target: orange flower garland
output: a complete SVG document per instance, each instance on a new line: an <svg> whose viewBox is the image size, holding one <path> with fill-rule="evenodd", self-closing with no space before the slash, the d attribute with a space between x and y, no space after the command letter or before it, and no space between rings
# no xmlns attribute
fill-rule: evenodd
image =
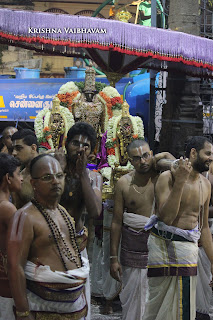
<svg viewBox="0 0 213 320"><path fill-rule="evenodd" d="M61 102L61 105L68 108L71 112L72 110L72 106L73 100L79 93L79 91L74 91L71 93L61 94L57 94L57 96Z"/></svg>
<svg viewBox="0 0 213 320"><path fill-rule="evenodd" d="M117 146L113 146L115 147L113 148L108 149L107 147L107 154L110 155L115 155L115 149L113 149Z"/></svg>
<svg viewBox="0 0 213 320"><path fill-rule="evenodd" d="M43 131L44 133L44 137L43 141L45 142L46 139L47 141L52 138L52 135L51 135L49 127L45 126L47 127L44 127Z"/></svg>
<svg viewBox="0 0 213 320"><path fill-rule="evenodd" d="M112 118L113 114L112 111L112 107L111 98L108 97L105 93L101 91L100 93L99 91L99 95L106 101L107 109L107 111L109 119Z"/></svg>
<svg viewBox="0 0 213 320"><path fill-rule="evenodd" d="M138 139L138 134L136 134L131 137L134 139Z"/></svg>

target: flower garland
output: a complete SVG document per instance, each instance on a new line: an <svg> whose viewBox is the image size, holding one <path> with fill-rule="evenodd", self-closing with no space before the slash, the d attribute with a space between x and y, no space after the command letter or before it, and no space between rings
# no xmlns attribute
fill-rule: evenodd
<svg viewBox="0 0 213 320"><path fill-rule="evenodd" d="M120 95L116 89L110 86L106 86L102 91L101 90L97 96L102 103L105 107L105 120L104 127L105 131L107 130L108 122L112 117L116 115L120 115L122 108L122 100L120 96Z"/></svg>
<svg viewBox="0 0 213 320"><path fill-rule="evenodd" d="M44 108L44 109L40 111L37 115L35 119L34 126L35 133L39 142L41 140L43 139L43 127L44 129L43 122L44 117L45 119L46 114L49 110L48 108Z"/></svg>
<svg viewBox="0 0 213 320"><path fill-rule="evenodd" d="M99 95L103 98L102 102L104 102L105 106L106 104L108 118L110 119L113 115L112 110L111 98L108 97L105 93L101 91L100 93L99 91Z"/></svg>
<svg viewBox="0 0 213 320"><path fill-rule="evenodd" d="M106 180L104 183L104 185L110 185L110 183L112 172L112 167L105 167L101 169L100 172L103 178L107 179Z"/></svg>
<svg viewBox="0 0 213 320"><path fill-rule="evenodd" d="M68 93L68 92L64 94L57 94L58 99L59 98L61 106L68 108L71 113L72 111L72 106L73 102L78 100L79 99L81 94L80 93L79 91L73 91L72 93Z"/></svg>
<svg viewBox="0 0 213 320"><path fill-rule="evenodd" d="M120 95L117 90L116 88L115 90L115 88L111 86L109 86L105 87L102 91L103 92L108 96L111 98L120 97Z"/></svg>
<svg viewBox="0 0 213 320"><path fill-rule="evenodd" d="M120 115L122 108L122 100L120 95L116 89L110 86L107 86L104 84L96 82L96 88L98 92L97 97L100 101L105 107L105 111L104 128L105 132L107 130L108 120L114 116ZM60 88L57 95L61 102L61 105L67 108L72 112L72 106L73 102L77 102L80 98L81 97L81 93L84 87L84 82L76 82L70 81L60 87Z"/></svg>
<svg viewBox="0 0 213 320"><path fill-rule="evenodd" d="M122 115L118 116L115 116L110 119L108 124L107 135L106 145L107 149L107 155L108 163L113 169L115 166L115 164L119 164L119 151L117 147L118 147L117 131L118 124L122 117ZM134 135L132 137L132 141L138 139L143 139L144 137L144 128L143 123L140 117L130 115L131 123L132 121ZM118 168L129 169L133 169L133 167L129 161L128 162L126 166L118 166Z"/></svg>
<svg viewBox="0 0 213 320"><path fill-rule="evenodd" d="M62 85L59 89L58 94L62 94L71 93L74 91L79 91L78 87L77 87L73 81L70 81Z"/></svg>
<svg viewBox="0 0 213 320"><path fill-rule="evenodd" d="M51 114L51 110L47 109L45 109L40 111L36 117L35 122L35 127L34 125L36 135L39 143L45 145L48 143L51 149L54 149L53 141L52 140L52 136L49 127L49 123ZM64 123L65 128L64 137L63 141L65 142L66 137L69 130L74 124L74 118L71 112L66 108L62 106L60 106L60 115L62 116ZM64 142L62 146L63 148L64 146Z"/></svg>

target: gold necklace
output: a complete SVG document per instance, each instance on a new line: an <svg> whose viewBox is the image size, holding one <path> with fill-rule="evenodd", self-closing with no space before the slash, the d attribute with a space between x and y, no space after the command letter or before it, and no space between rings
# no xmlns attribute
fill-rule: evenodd
<svg viewBox="0 0 213 320"><path fill-rule="evenodd" d="M145 188L146 189L141 192L137 190L132 182L131 183L133 188L136 193L141 194L141 195L145 193L145 192L148 188L148 187L151 182L151 178L149 178L149 180ZM133 181L135 177L135 173L132 180Z"/></svg>

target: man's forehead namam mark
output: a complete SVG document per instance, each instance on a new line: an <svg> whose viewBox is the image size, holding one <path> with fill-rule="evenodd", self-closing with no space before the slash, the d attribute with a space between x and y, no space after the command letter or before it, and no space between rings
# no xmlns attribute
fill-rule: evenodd
<svg viewBox="0 0 213 320"><path fill-rule="evenodd" d="M140 146L135 148L133 150L135 149L135 151L138 155L142 156L145 152L149 151L148 145L142 145L144 146Z"/></svg>
<svg viewBox="0 0 213 320"><path fill-rule="evenodd" d="M49 159L42 159L35 164L35 168L34 171L37 172L42 171L40 170L45 171L45 174L51 174L56 172L60 172L62 171L60 166L57 160L56 159L52 159L48 158Z"/></svg>
<svg viewBox="0 0 213 320"><path fill-rule="evenodd" d="M80 135L82 134L74 136L73 140L83 141L81 142L85 143L90 143L90 141L88 137L84 135Z"/></svg>

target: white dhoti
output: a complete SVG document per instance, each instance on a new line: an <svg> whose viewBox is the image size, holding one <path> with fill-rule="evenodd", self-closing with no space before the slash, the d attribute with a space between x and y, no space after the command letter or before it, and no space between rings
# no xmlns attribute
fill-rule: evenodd
<svg viewBox="0 0 213 320"><path fill-rule="evenodd" d="M92 296L97 297L103 297L103 283L102 266L103 254L102 241L95 237L94 239L93 246L92 262L91 273L91 292Z"/></svg>
<svg viewBox="0 0 213 320"><path fill-rule="evenodd" d="M106 200L104 204L104 210L103 231L103 257L102 264L103 286L103 293L104 297L108 300L111 300L115 298L120 293L121 289L121 283L112 278L110 274L110 232L112 219L113 207L114 203L113 200Z"/></svg>
<svg viewBox="0 0 213 320"><path fill-rule="evenodd" d="M124 226L122 231L121 254L120 258L122 267L123 274L122 279L122 284L123 288L120 294L120 298L122 306L122 320L142 320L145 308L145 304L147 299L148 284L147 279L147 260L148 256L147 245L148 232L144 232L144 227L149 218L137 214L124 212L123 218L123 222ZM140 229L140 231L133 230L135 228Z"/></svg>
<svg viewBox="0 0 213 320"><path fill-rule="evenodd" d="M38 319L77 319L85 319L87 312L87 302L85 296L85 284L88 278L89 272L89 264L87 259L82 258L83 263L83 267L76 269L63 272L56 271L54 272L50 270L49 266L36 266L33 262L28 261L25 268L25 274L27 281L27 286L28 290L27 294L30 310L34 312L38 313Z"/></svg>
<svg viewBox="0 0 213 320"><path fill-rule="evenodd" d="M211 280L212 277L211 272L211 265L209 260L203 248L199 246L198 263L197 285L196 300L196 307L197 315L198 319L204 317L210 319L210 311L212 300L212 288L210 288L209 284ZM211 217L209 220L209 225L212 235L213 233L213 220Z"/></svg>
<svg viewBox="0 0 213 320"><path fill-rule="evenodd" d="M149 237L148 244L149 253L148 257L149 297L146 306L143 320L194 320L196 315L196 300L197 268L198 252L197 239L200 235L198 229L192 230L182 230L178 228L166 226L166 225L160 222L152 231Z"/></svg>
<svg viewBox="0 0 213 320"><path fill-rule="evenodd" d="M123 274L122 279L123 288L120 294L120 299L122 306L122 319L131 320L141 320L144 313L145 308L145 304L147 297L148 288L147 275L147 269L134 268L122 266L122 270Z"/></svg>
<svg viewBox="0 0 213 320"><path fill-rule="evenodd" d="M3 254L0 249L0 320L15 320L14 311L13 313L14 300L10 297L13 297L11 295L8 277L7 268L7 255Z"/></svg>
<svg viewBox="0 0 213 320"><path fill-rule="evenodd" d="M0 297L0 320L15 320L15 317L13 312L14 300L11 298Z"/></svg>
<svg viewBox="0 0 213 320"><path fill-rule="evenodd" d="M199 248L198 261L198 273L197 282L196 303L196 311L201 314L205 315L209 315L211 296L212 298L212 290L209 285L209 284L211 280L211 265L209 260L203 248L201 247Z"/></svg>
<svg viewBox="0 0 213 320"><path fill-rule="evenodd" d="M146 305L145 312L143 320L195 320L195 312L196 304L195 306L196 284L196 276L190 277L186 277L189 279L186 279L187 283L185 285L183 282L184 278L180 276L179 277L173 276L167 276L163 277L154 277L148 279L149 289L149 296L148 301ZM182 310L185 308L184 303L188 304L188 296L190 296L190 306L186 305L186 310ZM187 288L187 299L184 298L185 288Z"/></svg>
<svg viewBox="0 0 213 320"><path fill-rule="evenodd" d="M87 243L88 236L88 232L86 227L83 227L83 229L77 233L77 238L76 236L77 243L79 247L81 253L81 257L84 258L88 261L88 256L86 247ZM91 295L90 280L90 276L88 272L87 282L86 280L85 287L85 292L88 309L86 320L90 320L91 318Z"/></svg>

